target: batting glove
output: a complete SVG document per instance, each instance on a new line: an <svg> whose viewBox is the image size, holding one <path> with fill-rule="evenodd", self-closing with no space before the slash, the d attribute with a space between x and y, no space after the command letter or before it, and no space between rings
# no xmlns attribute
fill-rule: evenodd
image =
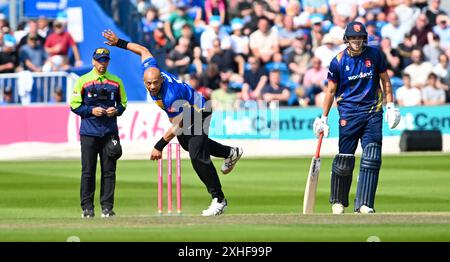
<svg viewBox="0 0 450 262"><path fill-rule="evenodd" d="M313 124L313 127L314 135L318 138L320 134L321 133L323 132L324 137L328 137L329 133L329 127L327 123L329 117L323 116L320 118L316 118Z"/></svg>
<svg viewBox="0 0 450 262"><path fill-rule="evenodd" d="M392 129L396 127L399 123L401 118L400 112L398 108L395 108L394 103L390 102L392 103L387 103L386 108L387 108L386 113L386 120L388 123L389 128Z"/></svg>

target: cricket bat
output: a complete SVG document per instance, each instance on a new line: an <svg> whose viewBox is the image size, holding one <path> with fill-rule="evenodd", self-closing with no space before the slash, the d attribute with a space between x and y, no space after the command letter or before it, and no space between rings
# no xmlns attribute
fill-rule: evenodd
<svg viewBox="0 0 450 262"><path fill-rule="evenodd" d="M310 167L305 190L304 194L303 207L303 214L312 214L314 211L315 201L318 181L321 162L320 156L320 152L323 136L323 132L319 134L318 143L315 155L312 159Z"/></svg>

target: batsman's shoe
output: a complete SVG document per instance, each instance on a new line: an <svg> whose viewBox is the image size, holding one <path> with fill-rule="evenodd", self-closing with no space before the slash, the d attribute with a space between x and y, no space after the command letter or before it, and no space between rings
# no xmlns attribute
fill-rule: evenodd
<svg viewBox="0 0 450 262"><path fill-rule="evenodd" d="M218 202L218 198L214 198L212 201L211 205L208 208L208 209L202 211L202 216L217 216L223 213L225 208L227 207L227 203L226 199L223 199L222 202Z"/></svg>
<svg viewBox="0 0 450 262"><path fill-rule="evenodd" d="M100 215L104 218L111 217L115 216L115 212L114 211L107 208L106 208L102 210L102 215Z"/></svg>
<svg viewBox="0 0 450 262"><path fill-rule="evenodd" d="M359 213L366 214L375 213L374 209L369 207L365 205L362 205L359 210Z"/></svg>
<svg viewBox="0 0 450 262"><path fill-rule="evenodd" d="M94 211L93 209L84 209L82 212L81 217L84 218L93 218L95 216Z"/></svg>
<svg viewBox="0 0 450 262"><path fill-rule="evenodd" d="M343 205L340 203L336 203L332 205L332 213L335 214L344 214L345 209Z"/></svg>
<svg viewBox="0 0 450 262"><path fill-rule="evenodd" d="M238 160L240 159L243 153L243 149L239 147L235 147L231 148L230 156L224 160L224 162L221 168L222 173L225 174L226 174L230 173L233 169Z"/></svg>

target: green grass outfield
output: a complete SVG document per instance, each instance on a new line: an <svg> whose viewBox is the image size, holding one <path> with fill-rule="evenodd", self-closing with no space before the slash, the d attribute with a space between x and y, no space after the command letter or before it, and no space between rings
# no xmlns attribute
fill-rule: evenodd
<svg viewBox="0 0 450 262"><path fill-rule="evenodd" d="M372 215L354 215L350 206L348 214L337 216L330 215L330 206L327 201L329 193L331 158L323 158L316 203L316 215L301 215L303 193L311 158L297 158L277 159L273 158L241 159L233 172L226 176L220 175L224 191L230 204L224 215L216 217L201 217L199 213L210 204L209 196L187 160L182 162L183 198L183 216L160 216L156 215L157 179L157 162L119 160L117 177L115 210L118 216L110 219L100 218L99 193L99 180L96 195L96 215L95 219L81 220L79 204L80 161L36 161L0 162L0 241L65 241L71 236L76 236L82 241L293 241L367 241L368 237L375 236L382 241L450 241L450 156L442 154L384 156L376 203L377 213ZM356 189L356 168L351 193L352 203ZM215 160L216 167L220 167L221 161ZM174 207L176 202L174 189Z"/></svg>

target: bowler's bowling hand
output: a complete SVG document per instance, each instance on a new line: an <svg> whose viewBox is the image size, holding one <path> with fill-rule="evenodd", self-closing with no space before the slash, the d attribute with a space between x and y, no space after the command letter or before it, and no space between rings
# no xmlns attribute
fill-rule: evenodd
<svg viewBox="0 0 450 262"><path fill-rule="evenodd" d="M158 160L162 158L162 152L154 148L151 153L151 155L150 159L153 160Z"/></svg>
<svg viewBox="0 0 450 262"><path fill-rule="evenodd" d="M102 35L107 41L103 42L106 44L110 46L115 46L117 43L119 39L115 33L110 29L109 29L102 31Z"/></svg>

